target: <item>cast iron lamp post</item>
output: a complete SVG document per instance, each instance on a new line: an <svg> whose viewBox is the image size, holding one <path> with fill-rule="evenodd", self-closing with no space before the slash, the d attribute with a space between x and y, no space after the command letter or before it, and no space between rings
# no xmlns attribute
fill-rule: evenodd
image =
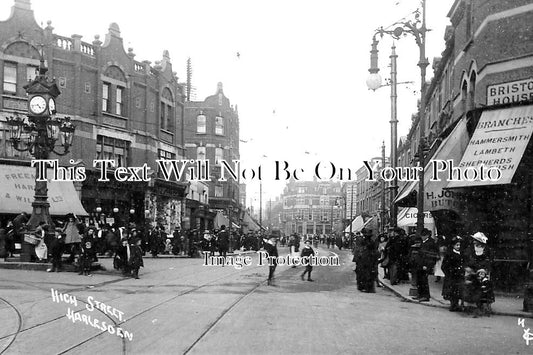
<svg viewBox="0 0 533 355"><path fill-rule="evenodd" d="M68 116L62 118L55 116L56 112L55 100L60 92L54 80L49 80L46 74L48 70L45 65L43 57L41 53L39 72L35 79L24 87L28 96L28 115L21 115L17 113L7 118L7 123L10 128L10 141L14 149L18 151L27 151L37 160L49 159L51 152L61 156L68 154L71 147L75 128ZM41 221L50 226L53 227L49 209L50 205L47 198L47 181L38 181L36 173L34 202L32 204L32 214L27 224L28 231L34 231ZM21 261L29 261L31 253L31 246L23 241L22 248Z"/></svg>
<svg viewBox="0 0 533 355"><path fill-rule="evenodd" d="M371 67L369 71L371 74L367 81L368 87L374 90L381 86L381 78L378 73L379 69L377 63L377 45L376 34L382 36L385 34L391 35L394 39L398 39L403 36L410 34L414 36L416 43L419 48L419 60L418 64L421 74L421 97L419 109L419 144L417 156L421 170L419 173L419 187L417 197L417 223L416 236L421 238L421 233L424 226L424 182L425 150L425 112L426 104L425 85L426 69L429 63L425 55L426 37L426 1L422 0L422 13L418 10L415 11L415 20L401 20L389 27L397 26L392 30L387 30L379 27L374 36L371 53ZM393 50L391 56L391 163L394 169L397 163L396 154L396 127L397 123L396 114L396 56L393 45ZM396 218L397 212L393 202L393 198L391 198L391 217L393 225L396 226ZM392 192L396 198L397 181L395 181Z"/></svg>

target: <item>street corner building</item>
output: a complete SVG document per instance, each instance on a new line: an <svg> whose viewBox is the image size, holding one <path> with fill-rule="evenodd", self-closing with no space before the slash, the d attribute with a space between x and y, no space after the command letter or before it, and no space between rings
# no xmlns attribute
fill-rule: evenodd
<svg viewBox="0 0 533 355"><path fill-rule="evenodd" d="M533 3L528 0L506 1L472 1L456 0L447 14L451 22L445 32L445 46L442 56L433 60L434 78L426 85L425 120L423 136L426 137L424 189L424 211L432 214L438 234L451 238L456 235L471 235L480 230L488 236L490 247L495 251L493 277L497 286L506 290L515 290L521 287L528 278L527 266L531 259L533 244L531 229L533 221L533 155L531 139L533 127ZM469 181L465 178L450 182L443 173L441 181L431 181L430 165L431 160L446 160L463 170L495 167L501 171L501 177L496 181L486 180ZM418 152L419 140L419 116L413 116L413 124L407 136L401 138L398 150L398 166L408 166ZM418 182L407 182L401 185L395 201L399 207L416 207Z"/></svg>
<svg viewBox="0 0 533 355"><path fill-rule="evenodd" d="M30 213L36 170L29 165L35 157L29 152L15 150L10 139L9 118L15 115L25 115L28 111L28 95L23 87L38 75L41 58L48 71L47 77L54 78L60 93L56 98L55 117L63 118L68 116L75 127L73 142L67 155L60 156L52 152L49 159L58 159L60 166L68 167L73 165L85 167L86 177L83 181L53 181L49 183L50 214L54 217L61 217L71 212L90 221L121 225L133 222L139 225L162 225L168 232L177 227L197 229L214 228L217 211L236 228L243 227L245 192L245 186L238 181L217 182L188 181L185 176L178 181L166 181L158 169L157 160L208 159L213 170L212 176L216 175L216 161L239 159L239 123L237 107L232 106L223 92L222 83L218 83L216 93L203 101L191 101L191 62L182 63L188 74L187 82L179 83L168 51L164 50L160 59L154 63L136 58L133 48L125 48L119 24L111 23L104 37L96 36L91 40L84 40L80 35L64 36L55 32L51 20L42 28L37 24L30 0L13 0L11 15L8 19L0 22L0 62L3 85L0 89L0 212L1 218L10 218L23 211ZM102 181L98 167L93 166L93 159L113 160L116 167L135 167L147 164L152 173L147 181L115 181L112 168L108 174L109 181Z"/></svg>

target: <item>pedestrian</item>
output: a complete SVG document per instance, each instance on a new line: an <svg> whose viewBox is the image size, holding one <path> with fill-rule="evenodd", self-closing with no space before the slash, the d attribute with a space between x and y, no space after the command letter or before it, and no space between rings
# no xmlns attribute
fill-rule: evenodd
<svg viewBox="0 0 533 355"><path fill-rule="evenodd" d="M46 262L48 255L48 248L45 242L45 238L49 229L49 225L45 222L41 221L37 227L35 231L35 236L40 239L39 243L35 247L35 256L39 259L38 262Z"/></svg>
<svg viewBox="0 0 533 355"><path fill-rule="evenodd" d="M389 273L389 266L390 262L389 259L387 246L389 241L388 242L387 234L383 233L378 236L379 241L378 248L379 257L378 264L380 264L383 269L384 274L383 278L385 279L389 279L390 278Z"/></svg>
<svg viewBox="0 0 533 355"><path fill-rule="evenodd" d="M130 269L131 269L132 275L135 279L139 279L138 275L140 267L144 267L142 255L142 251L141 247L142 239L140 238L135 238L129 247L130 249L130 256L128 261Z"/></svg>
<svg viewBox="0 0 533 355"><path fill-rule="evenodd" d="M52 267L46 270L48 272L60 272L62 268L62 258L64 243L64 238L63 233L61 228L57 227L55 230L54 238L51 239L49 249L52 261Z"/></svg>
<svg viewBox="0 0 533 355"><path fill-rule="evenodd" d="M309 257L315 255L315 252L311 246L311 242L309 239L305 241L304 246L302 249L300 257L302 258L307 258L307 261L305 261L305 269L301 276L302 281L304 281L304 278L306 273L308 274L307 281L315 281L311 279L312 265L310 265L310 262ZM304 259L301 261L306 260Z"/></svg>
<svg viewBox="0 0 533 355"><path fill-rule="evenodd" d="M225 259L227 254L229 245L229 235L225 225L222 225L217 237L217 242L218 246L219 256L223 256Z"/></svg>
<svg viewBox="0 0 533 355"><path fill-rule="evenodd" d="M490 315L490 306L494 301L494 296L490 279L492 267L492 253L487 245L488 239L483 232L477 232L472 237L473 242L471 246L465 250L465 301L467 304L467 311L471 311L473 307L474 318L484 315Z"/></svg>
<svg viewBox="0 0 533 355"><path fill-rule="evenodd" d="M340 251L341 249L342 251L343 243L343 239L341 235L337 235L335 240L336 242L336 244Z"/></svg>
<svg viewBox="0 0 533 355"><path fill-rule="evenodd" d="M356 258L356 274L358 290L369 293L375 293L375 282L377 278L377 263L379 256L377 247L372 238L372 231L369 229L363 228L361 232L363 237L359 245L356 246L357 257Z"/></svg>
<svg viewBox="0 0 533 355"><path fill-rule="evenodd" d="M440 282L441 280L445 275L442 269L442 267L443 259L445 255L447 250L446 241L446 237L441 235L436 237L436 244L437 242L439 252L438 253L438 259L435 265L434 270L435 282Z"/></svg>
<svg viewBox="0 0 533 355"><path fill-rule="evenodd" d="M121 239L121 246L119 247L115 256L114 263L115 269L122 269L123 276L130 276L131 272L129 264L129 261L131 257L131 251L127 236Z"/></svg>
<svg viewBox="0 0 533 355"><path fill-rule="evenodd" d="M86 231L81 241L81 251L79 261L80 266L80 270L79 275L91 276L90 272L92 263L96 255L94 228L90 226Z"/></svg>
<svg viewBox="0 0 533 355"><path fill-rule="evenodd" d="M271 286L275 286L273 282L275 270L277 266L277 262L278 252L276 245L276 236L274 235L270 235L268 239L269 240L264 240L264 248L266 252L267 252L269 257L273 257L274 258L268 260L272 260L272 261L269 265L269 273L267 281L267 284Z"/></svg>
<svg viewBox="0 0 533 355"><path fill-rule="evenodd" d="M402 259L402 241L400 238L399 228L394 228L389 234L389 240L385 248L386 253L388 258L389 280L391 285L396 285L399 280L399 271L401 267Z"/></svg>
<svg viewBox="0 0 533 355"><path fill-rule="evenodd" d="M459 303L463 298L464 278L465 273L464 270L464 256L461 252L462 237L458 236L452 239L451 250L447 251L442 262L442 270L444 273L444 279L442 293L443 298L450 301L450 312L460 311L461 307Z"/></svg>
<svg viewBox="0 0 533 355"><path fill-rule="evenodd" d="M428 281L428 275L432 274L436 262L438 257L438 249L434 240L430 237L431 233L428 229L424 228L421 234L422 239L419 250L415 266L416 277L418 296L412 297L420 302L429 302L430 296L430 291Z"/></svg>
<svg viewBox="0 0 533 355"><path fill-rule="evenodd" d="M161 250L161 244L165 245L164 244L165 239L166 241L166 236L163 236L162 227L158 225L152 232L150 235L150 248L151 254L153 258L157 258Z"/></svg>
<svg viewBox="0 0 533 355"><path fill-rule="evenodd" d="M75 261L75 257L79 254L80 250L81 237L80 232L80 227L78 222L73 214L68 214L68 221L65 225L63 231L65 235L65 251L70 253L70 255L66 262L72 263Z"/></svg>

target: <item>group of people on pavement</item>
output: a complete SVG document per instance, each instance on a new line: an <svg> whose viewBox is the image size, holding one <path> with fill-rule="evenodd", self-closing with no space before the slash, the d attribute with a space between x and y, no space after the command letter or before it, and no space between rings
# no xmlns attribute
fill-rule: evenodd
<svg viewBox="0 0 533 355"><path fill-rule="evenodd" d="M355 235L355 244L353 250L353 261L357 264L355 269L358 290L365 292L375 292L375 285L380 285L377 277L379 264L384 270L384 278L389 280L391 286L403 282L409 282L417 287L417 295L412 298L421 302L428 302L431 296L428 279L429 275L436 275L435 282L440 282L444 277L442 292L443 298L450 301L450 311L465 311L471 313L476 317L491 314L491 305L494 301L493 285L490 278L492 261L492 254L487 245L488 238L482 233L478 232L468 238L464 238L459 236L449 239L442 237L433 238L430 231L424 228L419 239L413 234L408 236L402 228L394 228L387 234L381 234L374 240L371 230L365 229Z"/></svg>

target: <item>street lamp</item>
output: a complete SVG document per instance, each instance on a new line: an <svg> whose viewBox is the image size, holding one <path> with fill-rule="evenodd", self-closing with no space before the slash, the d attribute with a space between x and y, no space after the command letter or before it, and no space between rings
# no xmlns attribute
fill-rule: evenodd
<svg viewBox="0 0 533 355"><path fill-rule="evenodd" d="M68 154L71 146L75 129L69 117L56 117L56 107L55 100L60 92L54 80L49 80L45 73L49 70L45 66L43 54L41 51L39 73L35 79L24 86L28 97L28 106L27 115L15 114L7 118L10 134L10 142L14 149L21 152L27 151L38 160L48 160L51 152L61 156ZM49 210L47 180L41 181L36 179L34 200L32 204L32 214L26 226L29 232L34 231L41 221L53 227ZM31 261L32 246L23 241L21 256L21 261ZM38 172L38 164L35 171Z"/></svg>
<svg viewBox="0 0 533 355"><path fill-rule="evenodd" d="M424 190L425 118L425 108L426 104L425 89L425 85L426 69L429 63L425 55L426 35L427 30L426 25L426 1L422 0L422 13L417 10L414 12L415 20L401 20L389 27L397 26L392 30L387 30L382 27L378 29L374 35L372 44L370 76L367 80L367 85L370 89L375 90L381 86L381 78L378 73L379 69L377 63L377 46L378 42L376 38L378 34L382 37L385 33L397 39L408 34L414 35L416 43L419 48L419 60L418 65L421 72L421 97L419 111L419 145L417 154L421 168L419 175L419 186L417 198L417 228L416 233L417 237L421 237L421 233L424 226ZM397 144L397 108L396 101L397 97L396 90L397 85L396 74L396 59L395 48L393 44L391 57L391 167L395 170L397 162L396 152ZM397 220L397 212L396 207L393 201L397 193L397 179L394 179L391 191L391 218L392 226L396 226Z"/></svg>

